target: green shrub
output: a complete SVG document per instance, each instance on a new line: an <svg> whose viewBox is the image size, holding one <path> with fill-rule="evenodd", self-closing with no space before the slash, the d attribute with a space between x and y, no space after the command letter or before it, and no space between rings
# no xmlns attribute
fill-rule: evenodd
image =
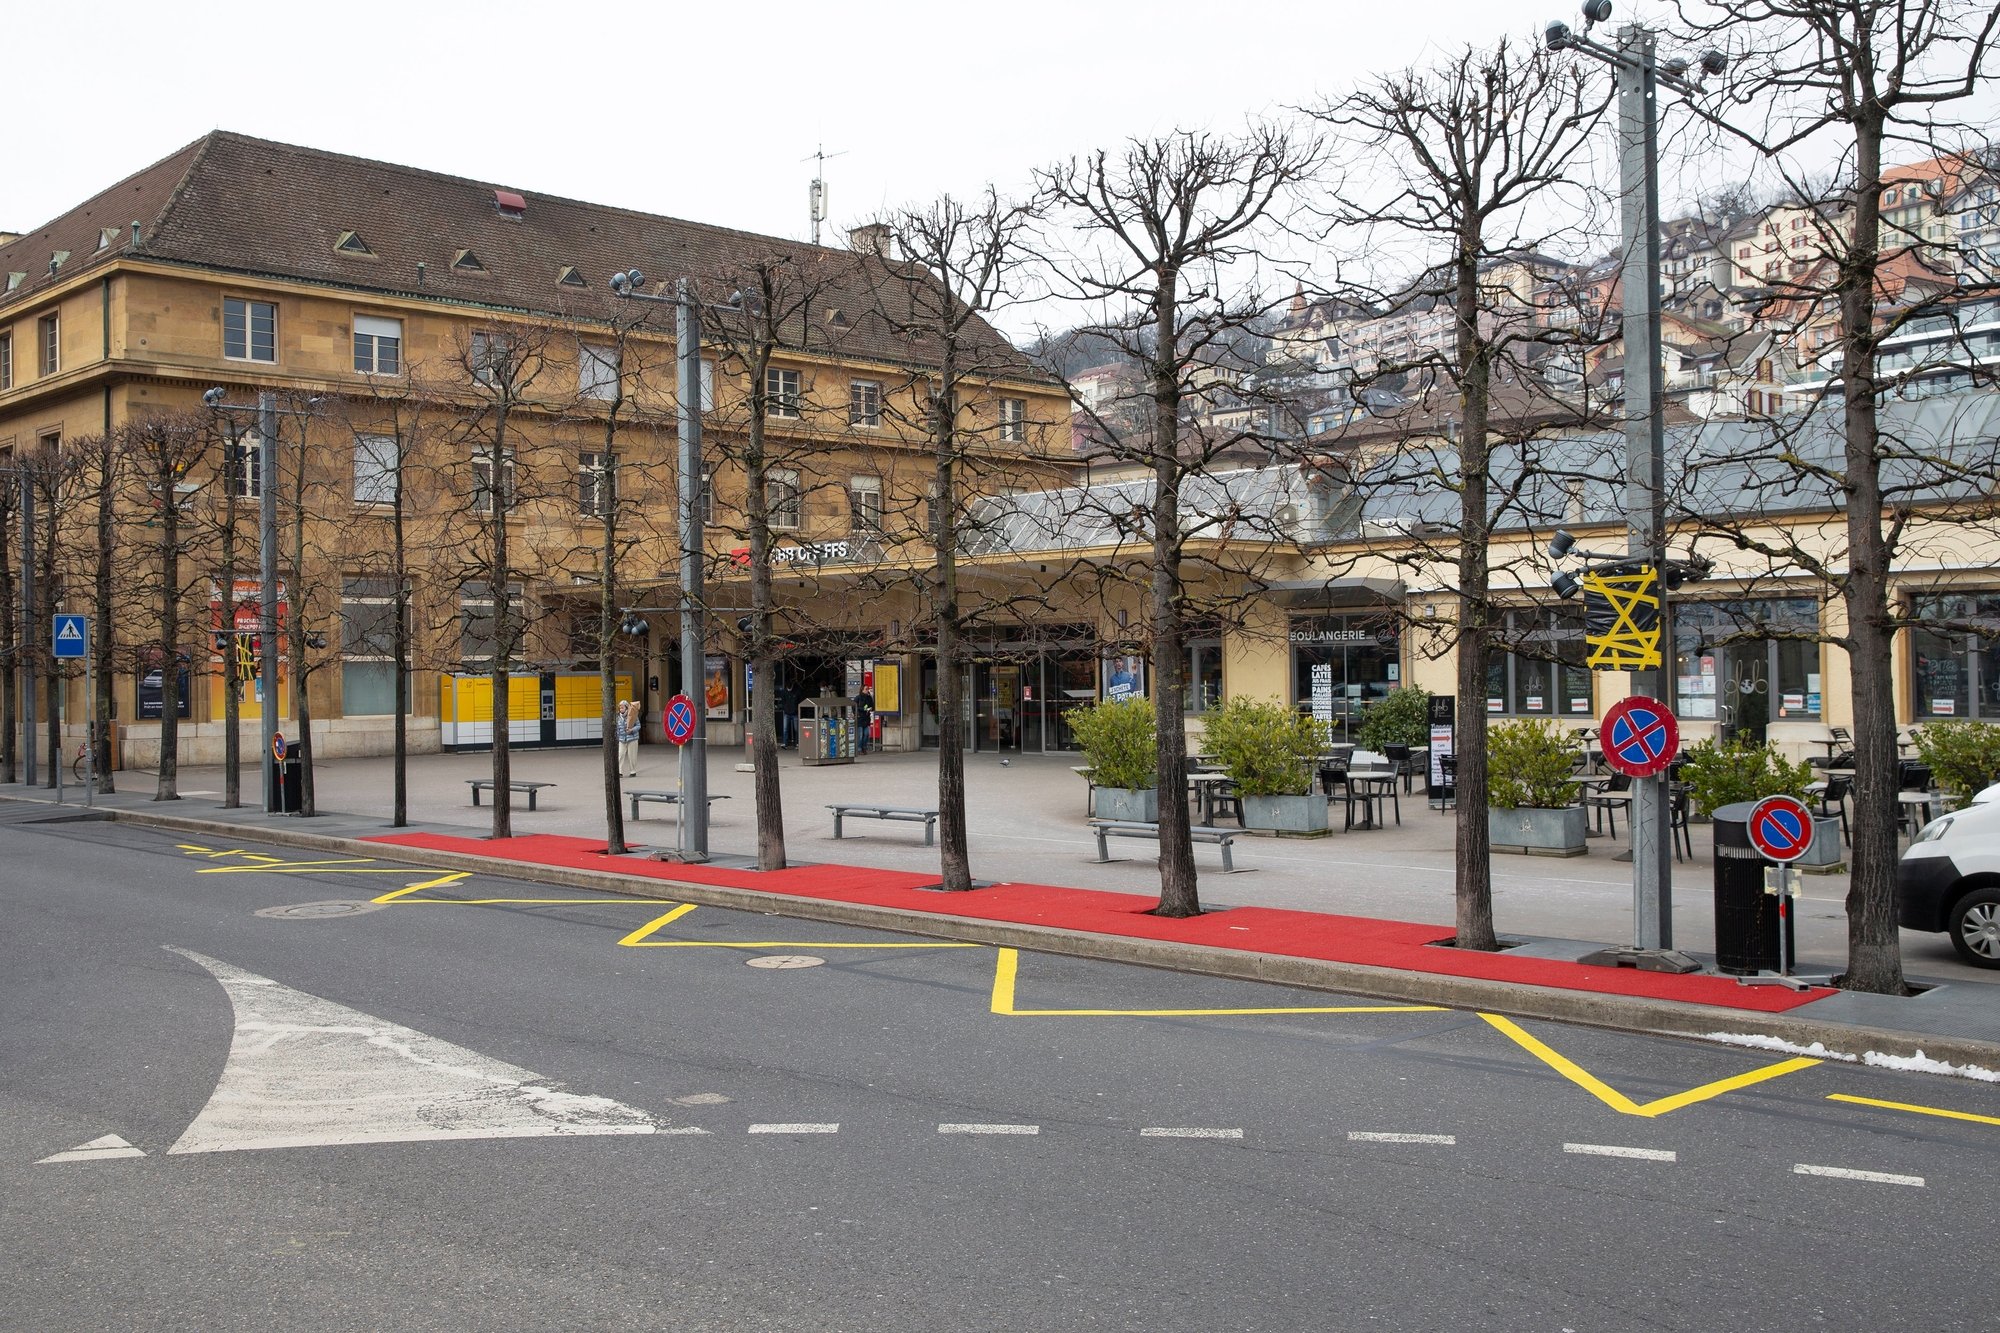
<svg viewBox="0 0 2000 1333"><path fill-rule="evenodd" d="M1072 710L1066 715L1097 786L1137 790L1151 789L1157 787L1157 734L1153 703L1149 698L1137 697L1116 701L1104 701Z"/></svg>
<svg viewBox="0 0 2000 1333"><path fill-rule="evenodd" d="M1807 764L1788 761L1774 746L1738 739L1719 742L1707 739L1689 748L1683 778L1690 786L1693 805L1703 814L1711 814L1723 805L1760 799L1768 795L1787 794L1803 800L1816 775Z"/></svg>
<svg viewBox="0 0 2000 1333"><path fill-rule="evenodd" d="M1986 786L2000 780L2000 726L1967 720L1931 722L1911 730L1921 759L1930 768L1933 780L1940 789L1961 803Z"/></svg>
<svg viewBox="0 0 2000 1333"><path fill-rule="evenodd" d="M1575 772L1576 734L1553 719L1539 718L1495 723L1487 731L1488 807L1497 809L1524 808L1556 809L1574 804L1579 788L1569 780Z"/></svg>
<svg viewBox="0 0 2000 1333"><path fill-rule="evenodd" d="M1278 700L1256 701L1237 696L1205 716L1202 749L1213 756L1243 796L1304 795L1311 791L1318 756L1326 751L1329 740L1328 725L1298 712Z"/></svg>
<svg viewBox="0 0 2000 1333"><path fill-rule="evenodd" d="M1392 689L1383 697L1368 704L1356 733L1357 742L1366 749L1381 753L1388 745L1405 745L1420 748L1427 746L1429 738L1429 693L1420 687L1405 686Z"/></svg>

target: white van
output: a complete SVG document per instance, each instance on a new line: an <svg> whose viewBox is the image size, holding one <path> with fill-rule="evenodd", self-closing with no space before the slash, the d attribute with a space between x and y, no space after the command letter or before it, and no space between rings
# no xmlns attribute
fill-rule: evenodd
<svg viewBox="0 0 2000 1333"><path fill-rule="evenodd" d="M1900 925L1913 930L1947 933L1960 956L1973 966L2000 969L2000 783L1979 791L1966 807L1930 821L1917 834L1899 863L1898 904Z"/></svg>

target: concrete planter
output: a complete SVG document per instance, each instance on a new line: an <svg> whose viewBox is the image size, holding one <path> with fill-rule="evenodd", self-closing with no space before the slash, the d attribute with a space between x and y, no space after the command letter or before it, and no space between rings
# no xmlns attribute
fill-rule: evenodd
<svg viewBox="0 0 2000 1333"><path fill-rule="evenodd" d="M1325 834L1328 830L1326 797L1316 794L1301 795L1247 796L1241 797L1245 828L1295 834Z"/></svg>
<svg viewBox="0 0 2000 1333"><path fill-rule="evenodd" d="M1814 837L1805 855L1792 864L1804 873L1835 873L1846 864L1845 850L1841 836L1839 817L1816 817L1814 819Z"/></svg>
<svg viewBox="0 0 2000 1333"><path fill-rule="evenodd" d="M1123 789L1099 787L1094 790L1093 812L1097 818L1139 822L1158 822L1158 789Z"/></svg>
<svg viewBox="0 0 2000 1333"><path fill-rule="evenodd" d="M1488 809L1489 838L1492 851L1562 857L1578 856L1586 853L1587 813L1581 806L1557 809L1532 809L1528 808Z"/></svg>

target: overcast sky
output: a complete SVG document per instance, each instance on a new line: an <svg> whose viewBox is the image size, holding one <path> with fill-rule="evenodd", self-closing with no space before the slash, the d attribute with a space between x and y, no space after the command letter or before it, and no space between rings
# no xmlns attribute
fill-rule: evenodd
<svg viewBox="0 0 2000 1333"><path fill-rule="evenodd" d="M104 0L83 8L21 3L0 24L9 96L18 118L0 174L0 229L25 231L215 127L510 185L795 238L808 234L809 156L823 144L831 201L828 240L876 210L985 187L1020 188L1036 164L1176 127L1226 130L1462 42L1533 34L1548 17L1576 18L1571 0L1319 0L1315 3L1011 0L1007 3L715 4L407 0L385 6Z"/></svg>

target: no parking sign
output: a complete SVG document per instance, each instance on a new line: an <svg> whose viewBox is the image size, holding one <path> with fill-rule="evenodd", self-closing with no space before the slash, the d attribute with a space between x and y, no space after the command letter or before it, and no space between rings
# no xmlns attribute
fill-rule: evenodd
<svg viewBox="0 0 2000 1333"><path fill-rule="evenodd" d="M1753 806L1747 821L1747 831L1753 846L1768 859L1787 864L1805 855L1813 841L1814 827L1811 812L1802 802L1788 795L1774 795L1763 798Z"/></svg>
<svg viewBox="0 0 2000 1333"><path fill-rule="evenodd" d="M695 715L693 701L685 694L677 694L668 701L663 717L663 727L668 740L676 745L685 745L692 736L695 725Z"/></svg>
<svg viewBox="0 0 2000 1333"><path fill-rule="evenodd" d="M1599 733L1606 764L1616 772L1634 778L1649 778L1665 772L1678 752L1679 740L1677 720L1665 704L1649 697L1633 696L1620 701L1608 710Z"/></svg>

